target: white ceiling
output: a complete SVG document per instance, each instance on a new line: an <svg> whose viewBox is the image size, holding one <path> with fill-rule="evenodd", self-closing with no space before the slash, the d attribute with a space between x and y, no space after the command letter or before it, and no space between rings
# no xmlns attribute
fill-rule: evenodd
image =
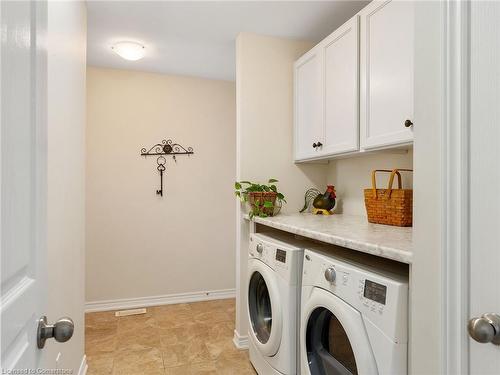
<svg viewBox="0 0 500 375"><path fill-rule="evenodd" d="M362 8L369 1L204 1L200 2L186 1L89 1L87 5L88 11L88 64L98 66L204 77L216 79L235 80L235 40L238 32L252 32L266 35L308 40L317 42L327 35ZM112 52L110 47L113 43L125 40L136 41L146 45L146 57L139 61L127 61Z"/></svg>

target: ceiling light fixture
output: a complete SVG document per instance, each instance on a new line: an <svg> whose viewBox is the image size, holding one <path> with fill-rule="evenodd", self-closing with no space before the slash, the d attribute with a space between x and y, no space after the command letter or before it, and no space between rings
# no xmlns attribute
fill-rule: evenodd
<svg viewBox="0 0 500 375"><path fill-rule="evenodd" d="M132 61L136 61L143 58L145 54L145 47L139 43L127 41L122 41L124 42L119 42L114 44L111 48L114 52L124 59Z"/></svg>

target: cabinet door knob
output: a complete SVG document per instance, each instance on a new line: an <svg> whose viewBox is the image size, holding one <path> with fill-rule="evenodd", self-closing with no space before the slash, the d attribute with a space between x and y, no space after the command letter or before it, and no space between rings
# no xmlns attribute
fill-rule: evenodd
<svg viewBox="0 0 500 375"><path fill-rule="evenodd" d="M319 146L315 143L313 143L312 147L315 148Z"/></svg>
<svg viewBox="0 0 500 375"><path fill-rule="evenodd" d="M412 121L407 119L404 124L405 126L405 127L409 128L409 127L413 126L413 125Z"/></svg>
<svg viewBox="0 0 500 375"><path fill-rule="evenodd" d="M321 142L317 142L317 147L321 147L322 145L322 143Z"/></svg>

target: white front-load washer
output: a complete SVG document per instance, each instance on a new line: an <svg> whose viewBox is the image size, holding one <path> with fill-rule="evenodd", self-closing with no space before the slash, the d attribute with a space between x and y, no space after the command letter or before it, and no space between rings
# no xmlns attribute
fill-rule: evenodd
<svg viewBox="0 0 500 375"><path fill-rule="evenodd" d="M303 249L262 234L251 234L250 238L248 264L248 281L247 286L249 329L249 348L250 360L259 375L293 375L297 374L298 358L298 334L299 318L300 282L303 260Z"/></svg>
<svg viewBox="0 0 500 375"><path fill-rule="evenodd" d="M407 328L408 280L407 275L384 271L336 257L324 252L305 250L302 280L300 338L300 366L302 375L342 375L347 374L376 375L380 374L401 375L407 374Z"/></svg>

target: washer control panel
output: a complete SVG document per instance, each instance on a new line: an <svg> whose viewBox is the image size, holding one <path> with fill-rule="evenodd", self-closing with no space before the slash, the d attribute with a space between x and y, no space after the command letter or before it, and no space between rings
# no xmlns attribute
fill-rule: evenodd
<svg viewBox="0 0 500 375"><path fill-rule="evenodd" d="M303 249L262 234L258 234L252 233L250 236L248 259L257 259L265 263L280 275L291 282L295 285L298 281L302 272Z"/></svg>
<svg viewBox="0 0 500 375"><path fill-rule="evenodd" d="M249 258L255 258L261 260L267 264L272 263L274 256L274 249L265 242L255 238L251 237L250 239L249 254Z"/></svg>

